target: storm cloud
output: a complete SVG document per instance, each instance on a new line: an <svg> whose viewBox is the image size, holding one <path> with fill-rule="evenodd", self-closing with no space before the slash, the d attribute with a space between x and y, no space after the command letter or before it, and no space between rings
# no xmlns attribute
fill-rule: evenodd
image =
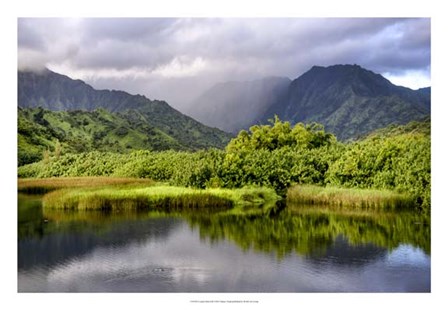
<svg viewBox="0 0 448 310"><path fill-rule="evenodd" d="M19 18L18 23L18 69L37 69L45 67L74 78L82 79L96 88L121 89L134 94L139 93L153 99L161 99L180 109L205 90L218 82L255 79L267 76L285 76L293 79L310 69L314 65L357 64L386 76L394 82L413 88L429 86L430 78L430 19L384 18L181 18L100 18L74 19L51 18Z"/></svg>

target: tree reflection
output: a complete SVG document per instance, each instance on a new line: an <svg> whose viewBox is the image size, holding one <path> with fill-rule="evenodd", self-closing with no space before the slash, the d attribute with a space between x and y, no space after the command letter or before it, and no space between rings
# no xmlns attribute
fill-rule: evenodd
<svg viewBox="0 0 448 310"><path fill-rule="evenodd" d="M280 259L291 253L295 253L309 257L323 255L334 243L338 236L344 236L350 246L363 246L369 244L389 250L396 248L401 244L408 244L422 249L426 254L430 254L430 217L412 213L401 213L369 212L361 211L357 212L342 210L315 208L288 208L276 216L249 216L229 214L218 214L206 216L192 215L188 217L190 225L198 228L202 239L207 239L213 242L224 239L233 241L244 250L252 249L263 252L275 252Z"/></svg>

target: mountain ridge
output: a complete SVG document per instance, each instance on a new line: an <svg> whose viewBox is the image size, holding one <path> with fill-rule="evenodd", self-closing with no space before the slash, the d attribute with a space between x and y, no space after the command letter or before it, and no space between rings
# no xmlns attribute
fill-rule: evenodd
<svg viewBox="0 0 448 310"><path fill-rule="evenodd" d="M274 114L278 115L281 119L293 122L316 122L324 124L327 130L336 134L338 138L345 140L358 137L366 133L393 123L404 124L412 120L418 120L430 114L430 99L426 100L425 96L418 92L404 87L395 85L381 75L365 69L357 65L336 65L327 67L314 67L293 81L288 90L287 99L271 107L264 117L266 119Z"/></svg>
<svg viewBox="0 0 448 310"><path fill-rule="evenodd" d="M117 112L127 109L138 108L138 104L147 101L155 104L168 105L165 101L157 100L151 100L143 95L139 94L134 95L121 90L97 89L79 79L73 79L65 75L46 69L41 71L23 70L18 70L18 105L21 107L41 107L46 109L55 111L62 110L93 110L97 108L104 108L112 112ZM115 97L112 101L111 98Z"/></svg>
<svg viewBox="0 0 448 310"><path fill-rule="evenodd" d="M393 124L404 124L414 120L419 120L430 114L430 87L414 90L401 86L395 85L381 75L358 65L341 64L326 67L315 66L290 82L288 86L258 108L251 104L250 122L236 124L229 122L225 123L227 131L236 132L242 129L247 129L254 124L265 124L276 115L281 119L295 124L299 122L309 123L314 122L322 123L328 131L333 132L340 140L349 140L356 139L373 130ZM246 106L244 97L234 96L233 102L220 106L220 110L225 112L218 113L209 108L205 117L201 119L204 123L223 129L223 124L214 120L221 114L227 113L227 118L240 118L242 113L238 111L233 112L227 107L238 106ZM213 87L206 91L209 106L217 106L211 99L220 95L213 92ZM219 93L231 93L233 89L227 88ZM202 102L203 107L208 102Z"/></svg>
<svg viewBox="0 0 448 310"><path fill-rule="evenodd" d="M233 136L216 128L208 127L175 109L164 101L156 100L151 100L142 95L132 95L126 92L118 90L98 90L81 80L74 80L64 75L46 69L42 72L26 71L18 71L18 107L22 109L39 107L49 111L83 111L92 112L98 109L105 109L120 119L137 122L144 126L149 126L160 131L161 135L171 137L167 141L173 138L175 142L164 145L155 145L148 149L165 149L172 145L177 145L177 149L195 150L205 148L223 148Z"/></svg>

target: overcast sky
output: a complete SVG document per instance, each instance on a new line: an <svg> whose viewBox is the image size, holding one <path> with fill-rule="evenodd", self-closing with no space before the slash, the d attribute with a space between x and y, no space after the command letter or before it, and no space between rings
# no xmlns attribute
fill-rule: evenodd
<svg viewBox="0 0 448 310"><path fill-rule="evenodd" d="M234 80L251 80L268 76L284 76L295 79L315 65L357 64L385 76L396 84L414 88L430 86L430 19L379 18L375 19L356 18L350 19L335 18L331 19L313 18L229 18L211 19L197 18L193 19L141 18L130 19L96 18L91 19L33 18L19 18L18 23L18 69L47 67L52 70L85 81L98 89L119 89L135 94L142 94L151 99L161 99L180 109L205 90L218 82Z"/></svg>

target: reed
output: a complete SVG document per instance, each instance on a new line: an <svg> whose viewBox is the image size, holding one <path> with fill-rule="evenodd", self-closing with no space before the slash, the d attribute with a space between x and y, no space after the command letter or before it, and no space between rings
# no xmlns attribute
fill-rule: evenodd
<svg viewBox="0 0 448 310"><path fill-rule="evenodd" d="M149 179L126 178L110 177L54 177L56 178L32 179L18 179L18 191L20 192L32 194L44 194L56 190L64 188L86 188L93 187L116 186L137 186L144 185L148 186L156 183Z"/></svg>
<svg viewBox="0 0 448 310"><path fill-rule="evenodd" d="M410 209L415 208L415 203L413 197L407 194L394 192L389 190L363 189L350 189L335 187L325 187L310 185L297 185L288 189L287 196L288 203L297 203L311 205L326 205L346 207L351 207L365 209L382 209L389 210Z"/></svg>
<svg viewBox="0 0 448 310"><path fill-rule="evenodd" d="M124 188L114 188L110 187L96 188L78 188L62 189L46 194L43 198L43 204L44 208L79 210L146 210L171 211L194 210L225 210L236 207L238 209L249 205L254 206L264 206L267 202L274 203L278 198L273 189L263 188L219 189L204 189L206 190L161 185L163 186L159 186Z"/></svg>

